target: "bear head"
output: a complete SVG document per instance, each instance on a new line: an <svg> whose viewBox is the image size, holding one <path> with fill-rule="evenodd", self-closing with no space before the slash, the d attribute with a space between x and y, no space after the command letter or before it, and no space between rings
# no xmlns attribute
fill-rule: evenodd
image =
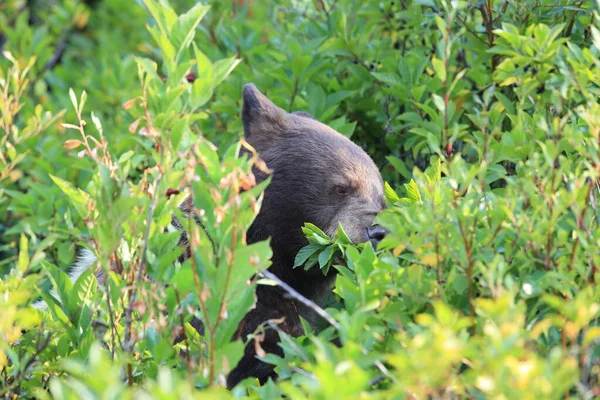
<svg viewBox="0 0 600 400"><path fill-rule="evenodd" d="M296 253L308 243L301 229L305 222L312 223L331 236L335 233L340 222L353 243L371 241L375 244L386 234L383 229L372 225L375 217L385 206L383 183L379 170L368 155L348 138L303 112L288 113L274 104L252 84L247 84L243 90L242 119L246 141L256 149L260 157L273 172L271 183L266 189L260 213L249 229L247 238L249 243L270 238L273 251L273 262L272 271L286 281L294 280L291 272ZM257 181L266 179L267 175L255 169ZM315 275L322 274L316 267L305 273L298 268L301 273Z"/></svg>

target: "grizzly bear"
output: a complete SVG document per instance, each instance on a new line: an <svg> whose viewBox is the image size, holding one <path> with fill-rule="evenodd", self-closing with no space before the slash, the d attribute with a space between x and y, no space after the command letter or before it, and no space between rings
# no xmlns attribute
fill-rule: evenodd
<svg viewBox="0 0 600 400"><path fill-rule="evenodd" d="M375 217L385 206L382 177L371 158L359 147L343 135L302 112L289 113L278 107L256 89L255 84L247 84L243 89L242 121L246 141L258 151L260 157L272 171L272 180L266 190L260 211L247 233L247 244L269 239L272 249L272 263L270 271L306 298L318 304L330 293L335 275L335 268L326 276L317 267L306 271L302 268L293 268L296 254L308 242L301 229L306 221L314 224L330 235L334 235L340 222L349 237L355 243L370 241L375 245L383 238L385 232L382 228L372 225ZM318 321L315 312L289 296L286 291L277 286L258 285L256 292L256 305L245 317L237 335L244 340L262 324L271 319L282 319L281 330L295 337L302 335L301 317L314 326ZM228 376L227 385L230 389L246 377L257 377L262 384L270 377L276 377L273 366L256 359L254 343L249 343L241 360ZM97 261L91 251L83 249L71 270L70 277L74 280ZM265 352L282 355L277 331L268 329L260 346ZM197 223L201 222L194 212L191 198L187 198L180 207L185 216L194 218ZM190 255L186 233L182 232L180 244L186 247L180 259L182 263ZM190 323L200 334L204 333L202 322L194 317ZM254 169L257 183L267 178L265 173ZM174 217L171 224L183 231L181 223ZM99 280L105 278L101 272L97 275Z"/></svg>
<svg viewBox="0 0 600 400"><path fill-rule="evenodd" d="M303 112L288 113L274 104L251 83L243 88L242 120L245 138L258 152L260 157L273 172L271 181L266 190L260 211L247 233L248 243L270 239L273 255L270 271L305 297L319 304L331 290L335 274L334 268L326 277L317 267L306 271L302 268L293 268L296 254L308 242L301 228L308 221L332 236L340 223L352 241L356 243L371 241L375 244L384 237L385 231L377 226L372 226L375 217L385 206L383 183L379 170L369 156L349 139ZM281 287L260 285L256 289L257 304L243 320L242 338L255 331L258 326L267 320L285 318L280 329L293 336L303 335L300 316L313 325L317 322L316 313L288 296ZM244 357L228 376L228 387L232 387L245 377L257 377L261 383L274 376L273 366L259 361L255 356L255 346L251 342L246 348ZM277 332L268 330L261 346L266 352L282 355ZM262 171L254 170L258 183L268 177Z"/></svg>

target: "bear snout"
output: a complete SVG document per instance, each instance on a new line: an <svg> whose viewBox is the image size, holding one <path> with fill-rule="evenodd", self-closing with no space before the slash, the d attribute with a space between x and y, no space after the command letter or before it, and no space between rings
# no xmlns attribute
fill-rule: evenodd
<svg viewBox="0 0 600 400"><path fill-rule="evenodd" d="M382 227L378 225L373 225L371 226L366 228L366 233L368 239L376 250L377 246L386 235L388 233L387 230Z"/></svg>

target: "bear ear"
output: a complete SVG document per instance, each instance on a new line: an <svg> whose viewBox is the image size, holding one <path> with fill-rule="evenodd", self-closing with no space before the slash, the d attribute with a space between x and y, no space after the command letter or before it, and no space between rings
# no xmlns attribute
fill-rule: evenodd
<svg viewBox="0 0 600 400"><path fill-rule="evenodd" d="M245 136L247 138L258 135L265 136L273 135L280 131L287 114L284 110L278 107L259 91L253 83L249 83L244 86L242 96L243 94L242 120Z"/></svg>
<svg viewBox="0 0 600 400"><path fill-rule="evenodd" d="M306 118L314 120L316 120L316 118L310 114L306 112L300 111L296 111L292 113L292 114Z"/></svg>

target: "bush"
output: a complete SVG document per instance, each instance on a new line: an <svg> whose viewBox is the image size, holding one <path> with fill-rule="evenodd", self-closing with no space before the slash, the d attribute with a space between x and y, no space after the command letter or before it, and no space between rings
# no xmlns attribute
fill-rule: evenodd
<svg viewBox="0 0 600 400"><path fill-rule="evenodd" d="M214 1L208 6L189 1L144 0L142 5L114 0L7 1L0 5L1 47L0 99L2 136L0 140L0 309L0 395L71 398L195 397L388 398L590 398L600 395L600 244L598 203L600 163L600 55L599 4L589 1L388 1ZM390 232L378 249L349 242L341 227L332 239L312 225L304 227L310 245L297 256L296 268L338 269L334 295L322 307L329 316L321 330L294 339L280 332L284 358L265 353L264 359L276 365L279 379L262 386L250 378L227 393L223 380L243 353L244 341L260 341L261 334L229 342L245 313L253 306L255 285L277 283L262 273L271 257L268 241L246 246L244 233L259 210L265 184L254 186L250 168L262 165L257 155L241 158L241 86L252 81L284 110L305 110L364 147L382 169L389 208L376 218ZM187 223L193 254L184 264L177 263L179 234L163 232L186 193L193 193L203 227ZM76 244L92 248L105 270L117 266L100 285L88 271L72 284L64 271L74 257ZM188 323L193 315L205 322L205 334L201 336ZM45 312L30 307L39 295L49 304ZM185 332L185 340L173 346L173 340ZM60 301L48 295L53 287ZM274 321L263 329L278 329Z"/></svg>

